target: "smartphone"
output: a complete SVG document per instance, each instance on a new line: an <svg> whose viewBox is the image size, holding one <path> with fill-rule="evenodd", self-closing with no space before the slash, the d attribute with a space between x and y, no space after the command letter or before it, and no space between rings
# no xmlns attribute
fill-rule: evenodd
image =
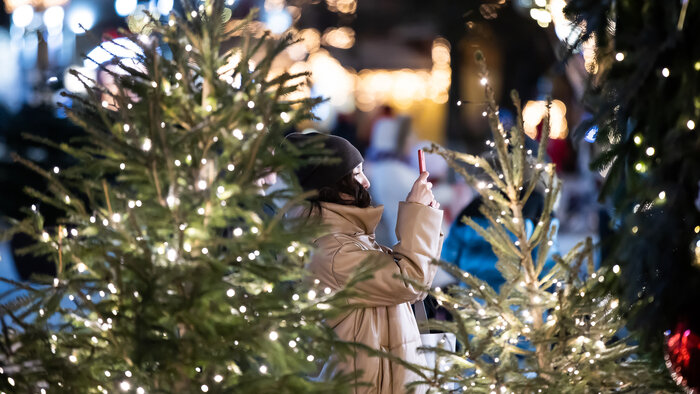
<svg viewBox="0 0 700 394"><path fill-rule="evenodd" d="M424 151L421 149L419 149L418 152L418 156L419 170L421 174L424 172L426 172L426 167L424 155Z"/></svg>

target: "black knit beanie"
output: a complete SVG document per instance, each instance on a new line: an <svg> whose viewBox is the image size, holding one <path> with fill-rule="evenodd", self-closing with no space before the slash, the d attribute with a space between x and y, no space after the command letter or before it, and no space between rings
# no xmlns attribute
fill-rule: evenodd
<svg viewBox="0 0 700 394"><path fill-rule="evenodd" d="M302 158L310 161L309 163L295 170L295 172L303 189L308 190L319 189L323 187L333 186L363 161L361 154L353 145L343 138L314 132L315 133L291 133L285 139L299 148L303 148L313 146L321 147L328 152L324 155L310 155L302 156ZM325 159L328 157L337 158L341 160L332 164L318 163L319 160Z"/></svg>

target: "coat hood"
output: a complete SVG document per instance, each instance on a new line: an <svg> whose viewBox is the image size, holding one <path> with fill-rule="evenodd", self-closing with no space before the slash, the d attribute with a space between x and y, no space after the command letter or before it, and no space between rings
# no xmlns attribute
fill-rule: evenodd
<svg viewBox="0 0 700 394"><path fill-rule="evenodd" d="M361 233L366 234L374 234L376 228L381 218L384 209L383 205L375 207L360 208L355 206L338 204L325 202L321 202L321 218L322 224L330 227L329 230L334 233L355 234Z"/></svg>

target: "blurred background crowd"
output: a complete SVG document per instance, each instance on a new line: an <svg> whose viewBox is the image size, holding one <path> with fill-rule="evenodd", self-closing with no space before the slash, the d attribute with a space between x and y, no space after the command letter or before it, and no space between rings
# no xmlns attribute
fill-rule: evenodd
<svg viewBox="0 0 700 394"><path fill-rule="evenodd" d="M292 33L303 39L283 52L272 67L282 71L311 71L307 90L297 93L328 98L314 110L318 121L296 125L298 130L312 129L345 137L363 153L374 204L386 204L384 218L377 231L378 242L393 243L397 201L404 199L417 175L416 149L435 142L456 150L479 155L488 150L490 133L485 116L485 99L473 53L479 49L485 54L504 126L515 122L515 110L510 100L510 90L517 89L523 101L523 120L534 150L541 133L547 96L552 98L550 144L547 152L564 184L555 212L559 225L557 250L564 252L588 234L598 240L608 221L605 207L596 201L601 174L588 170L597 130L591 129L574 135L574 130L588 115L581 102L586 74L597 67L585 44L564 63L566 42L578 34L563 15L564 0L463 1L445 0L229 0L231 22L243 18L253 9L260 9L250 29L258 36L268 29L274 35ZM19 217L20 208L30 205L22 190L26 185L42 189L43 179L14 162L12 153L29 158L48 171L71 164L69 157L23 138L25 132L60 143L83 133L66 118L63 107L72 105L60 92L84 93L84 85L69 72L73 68L107 86L111 83L97 68L115 56L126 57L138 50L119 39L125 31L148 33L146 12L163 15L181 9L175 0L0 0L0 217ZM436 197L445 211L444 233L455 230L460 213L479 216L477 194L439 157L427 154L427 164ZM53 268L37 260L13 258L13 251L22 245L23 239L0 244L0 275L25 279L33 272L51 273ZM49 207L43 213L51 220Z"/></svg>

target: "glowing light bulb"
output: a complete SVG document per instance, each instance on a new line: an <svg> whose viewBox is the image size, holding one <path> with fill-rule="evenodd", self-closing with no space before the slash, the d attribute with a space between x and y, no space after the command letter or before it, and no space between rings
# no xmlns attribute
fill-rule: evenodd
<svg viewBox="0 0 700 394"><path fill-rule="evenodd" d="M130 383L127 381L123 381L120 383L120 387L122 391L128 391L131 387Z"/></svg>

